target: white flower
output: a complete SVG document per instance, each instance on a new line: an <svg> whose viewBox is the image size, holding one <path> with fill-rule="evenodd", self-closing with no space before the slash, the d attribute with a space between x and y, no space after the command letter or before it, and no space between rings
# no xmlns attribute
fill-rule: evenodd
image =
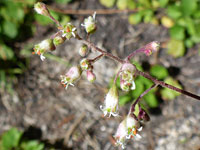
<svg viewBox="0 0 200 150"><path fill-rule="evenodd" d="M62 31L63 32L62 36L67 38L69 40L72 36L75 37L76 37L76 30L77 30L75 26L70 23L67 23L67 25L65 25Z"/></svg>
<svg viewBox="0 0 200 150"><path fill-rule="evenodd" d="M96 12L94 12L93 16L90 16L84 20L84 24L81 24L81 26L85 27L86 32L89 33L93 33L96 29L96 23L95 19L96 15Z"/></svg>
<svg viewBox="0 0 200 150"><path fill-rule="evenodd" d="M117 88L115 84L113 84L113 85L110 89L106 96L104 103L105 106L103 107L101 104L100 108L103 112L105 117L108 113L109 118L112 114L114 116L118 116L118 112L117 114L118 108L118 93Z"/></svg>

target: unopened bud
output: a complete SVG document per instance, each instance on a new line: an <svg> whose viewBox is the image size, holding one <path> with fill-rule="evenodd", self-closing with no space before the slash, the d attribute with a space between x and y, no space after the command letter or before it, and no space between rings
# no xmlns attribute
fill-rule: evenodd
<svg viewBox="0 0 200 150"><path fill-rule="evenodd" d="M91 65L89 60L85 58L80 61L80 65L82 69L83 70L87 70L92 67L91 66Z"/></svg>
<svg viewBox="0 0 200 150"><path fill-rule="evenodd" d="M83 44L79 50L79 52L80 56L85 57L86 56L88 52L88 48L87 45L84 44L84 46Z"/></svg>
<svg viewBox="0 0 200 150"><path fill-rule="evenodd" d="M96 79L96 75L92 72L93 71L87 70L87 79L88 81L93 83Z"/></svg>
<svg viewBox="0 0 200 150"><path fill-rule="evenodd" d="M148 56L152 54L153 52L157 52L159 50L160 46L159 42L158 41L154 41L150 43L145 46L145 48L144 53Z"/></svg>
<svg viewBox="0 0 200 150"><path fill-rule="evenodd" d="M64 37L60 36L56 36L53 40L54 45L57 46L63 43L65 43L63 42L67 39Z"/></svg>
<svg viewBox="0 0 200 150"><path fill-rule="evenodd" d="M34 46L34 49L33 47L35 54L41 55L40 56L40 57L42 61L46 58L42 55L46 52L49 52L55 50L55 45L53 44L53 40L51 39L48 39L44 40L40 43Z"/></svg>
<svg viewBox="0 0 200 150"><path fill-rule="evenodd" d="M50 15L48 10L45 4L41 2L37 2L34 6L35 11L39 14L46 16L49 16Z"/></svg>
<svg viewBox="0 0 200 150"><path fill-rule="evenodd" d="M90 33L94 33L95 32L97 27L96 24L95 18L96 14L96 12L92 15L94 16L90 16L84 20L84 24L80 24L85 27L86 32L90 34Z"/></svg>

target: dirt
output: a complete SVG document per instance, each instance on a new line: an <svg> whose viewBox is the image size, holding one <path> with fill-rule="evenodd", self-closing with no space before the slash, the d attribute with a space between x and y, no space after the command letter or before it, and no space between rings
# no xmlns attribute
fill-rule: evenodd
<svg viewBox="0 0 200 150"><path fill-rule="evenodd" d="M38 56L34 55L30 57L30 63L26 72L19 77L19 81L15 88L15 92L13 96L6 94L2 95L0 106L0 134L14 126L21 130L25 130L29 138L45 141L48 150L51 144L59 150L69 149L78 150L82 149L85 150L106 150L119 149L114 147L112 138L120 122L127 113L130 103L120 108L120 113L121 117L115 118L110 118L102 117L102 113L99 107L103 102L110 80L115 74L119 65L106 57L95 63L94 67L94 71L97 76L97 79L94 84L89 83L85 78L85 73L82 77L75 85L75 87L69 87L66 91L60 83L60 75L65 73L70 67L64 64L58 62L47 58L43 63ZM171 101L164 101L161 105L160 113L156 113L150 114L152 120L145 125L144 129L141 133L142 139L138 141L130 140L127 144L127 150L135 149L142 150L176 150L198 150L200 147L200 128L199 124L200 120L200 102L186 96L182 95ZM127 20L128 14L98 15L97 13L98 31L90 38L97 46L122 58L126 57L132 51L154 40L160 41L164 44L169 38L167 29L161 26L156 26L148 24L141 24L134 26L130 25ZM174 77L183 85L184 89L200 95L200 56L196 47L188 50L184 57L175 59L168 55L165 48L161 48L157 57L156 55L149 57L139 55L135 57L136 61L162 64L166 67L177 68L171 70L172 74L179 70L178 75ZM71 40L60 46L56 50L53 54L60 57L64 60L72 65L78 64L81 58L78 54L78 50L81 44L79 41ZM86 0L81 2L76 1L65 8L84 9L95 9L104 8L96 0ZM33 39L34 43L38 43L41 40L51 36L55 31L50 31L47 35L44 27L38 27L38 33ZM78 27L84 18L82 15L75 15L71 21ZM83 27L78 31L84 35ZM88 57L97 56L96 52Z"/></svg>

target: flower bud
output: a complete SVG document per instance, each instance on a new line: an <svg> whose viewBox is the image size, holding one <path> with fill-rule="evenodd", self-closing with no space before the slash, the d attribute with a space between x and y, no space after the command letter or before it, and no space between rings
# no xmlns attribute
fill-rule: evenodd
<svg viewBox="0 0 200 150"><path fill-rule="evenodd" d="M87 78L89 82L94 82L96 80L96 76L95 75L92 71L88 70L87 71Z"/></svg>
<svg viewBox="0 0 200 150"><path fill-rule="evenodd" d="M67 75L61 75L61 85L62 83L67 90L68 85L70 85L74 86L73 83L79 79L82 73L82 71L80 67L81 66L73 66L75 67L71 67L70 70L65 74Z"/></svg>
<svg viewBox="0 0 200 150"><path fill-rule="evenodd" d="M53 40L54 45L57 46L63 43L65 43L63 42L67 39L64 37L60 36L56 36Z"/></svg>
<svg viewBox="0 0 200 150"><path fill-rule="evenodd" d="M34 6L35 11L39 14L46 16L49 16L50 15L48 10L45 4L41 2L37 2Z"/></svg>
<svg viewBox="0 0 200 150"><path fill-rule="evenodd" d="M133 65L129 63L125 63L125 65L124 63L121 69L120 78L120 85L121 89L125 91L134 90L135 88L135 84L134 80L135 70L136 70L134 65L133 67Z"/></svg>
<svg viewBox="0 0 200 150"><path fill-rule="evenodd" d="M96 14L96 11L93 15L93 16L94 17L90 16L84 20L84 24L80 24L85 27L85 29L88 34L93 33L95 32L97 27L96 24L95 18Z"/></svg>
<svg viewBox="0 0 200 150"><path fill-rule="evenodd" d="M84 46L83 44L79 50L79 52L80 56L85 57L86 56L88 52L88 48L87 45L84 44Z"/></svg>
<svg viewBox="0 0 200 150"><path fill-rule="evenodd" d="M148 56L152 54L153 52L157 52L158 51L160 46L159 42L155 41L154 41L150 43L145 46L145 48L144 53Z"/></svg>
<svg viewBox="0 0 200 150"><path fill-rule="evenodd" d="M150 118L148 114L144 109L140 108L139 115L138 114L138 119L142 121L150 121Z"/></svg>
<svg viewBox="0 0 200 150"><path fill-rule="evenodd" d="M80 61L80 65L82 69L83 70L87 70L92 67L91 66L91 65L88 59L85 58Z"/></svg>
<svg viewBox="0 0 200 150"><path fill-rule="evenodd" d="M48 39L44 40L40 43L34 46L34 49L33 47L35 54L41 55L40 56L40 57L42 61L46 58L42 55L46 52L49 52L55 50L55 45L53 44L53 40L51 39Z"/></svg>
<svg viewBox="0 0 200 150"><path fill-rule="evenodd" d="M71 36L76 37L76 27L70 23L67 23L67 25L65 25L62 31L63 31L63 35L62 36L67 38L68 40L72 38L73 37Z"/></svg>
<svg viewBox="0 0 200 150"><path fill-rule="evenodd" d="M106 96L104 103L105 106L103 107L101 104L100 108L103 112L105 117L108 113L110 118L111 115L115 116L118 116L118 112L117 114L118 108L118 100L119 98L117 88L115 84L113 84Z"/></svg>

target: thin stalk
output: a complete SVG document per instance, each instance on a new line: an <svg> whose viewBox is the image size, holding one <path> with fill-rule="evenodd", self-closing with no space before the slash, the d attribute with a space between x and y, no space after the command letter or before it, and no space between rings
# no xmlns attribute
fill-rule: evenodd
<svg viewBox="0 0 200 150"><path fill-rule="evenodd" d="M144 91L136 100L131 106L129 111L129 115L130 114L135 111L135 107L137 103L141 100L141 98L145 95L151 90L157 86L159 84L153 84L150 88Z"/></svg>
<svg viewBox="0 0 200 150"><path fill-rule="evenodd" d="M100 55L94 58L95 59L90 59L89 61L91 62L89 63L94 63L100 59L104 56L104 54L100 54Z"/></svg>
<svg viewBox="0 0 200 150"><path fill-rule="evenodd" d="M200 100L200 96L196 95L192 93L181 89L168 84L162 81L160 81L146 73L142 72L138 70L137 69L137 73L142 76L148 79L153 81L154 83L159 85L163 87L165 87L180 93L191 97L195 99Z"/></svg>

